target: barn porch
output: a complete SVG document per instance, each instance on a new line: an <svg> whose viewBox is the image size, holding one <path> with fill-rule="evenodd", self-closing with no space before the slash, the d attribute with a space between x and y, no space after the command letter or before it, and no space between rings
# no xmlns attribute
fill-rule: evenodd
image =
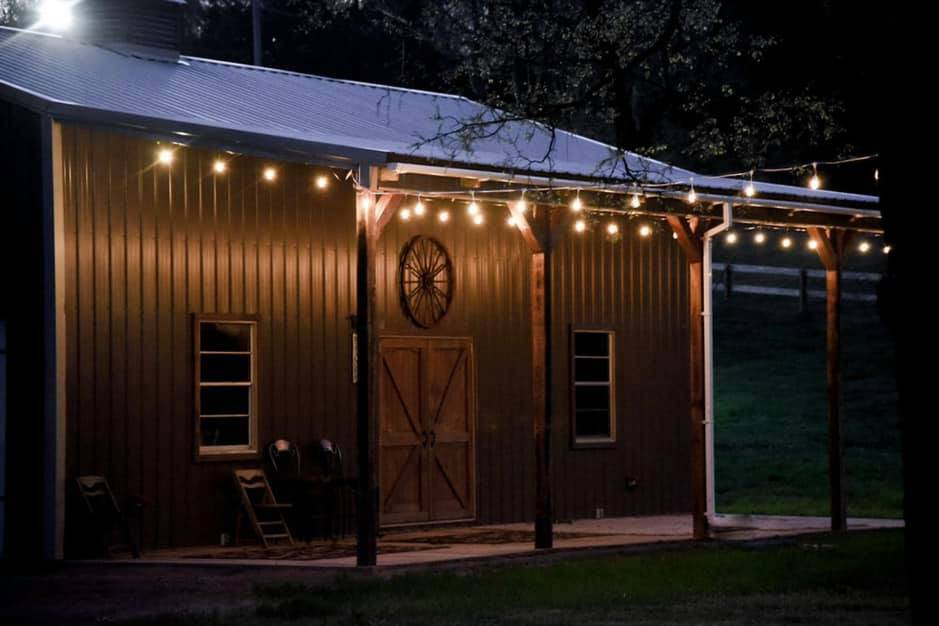
<svg viewBox="0 0 939 626"><path fill-rule="evenodd" d="M533 548L534 523L516 523L435 528L418 530L404 529L385 533L379 538L377 566L390 568L523 558L545 552ZM576 520L555 525L553 553L563 554L653 549L693 541L693 520L687 514ZM316 541L291 547L265 549L256 544L233 547L207 546L161 550L145 553L140 561L129 559L121 562L178 565L232 566L236 565L334 568L352 568L356 566L355 537L349 536L336 542ZM790 537L830 531L830 517L752 515L719 515L712 520L711 529L716 541L744 541ZM848 530L857 531L903 527L902 520L862 518L848 518Z"/></svg>

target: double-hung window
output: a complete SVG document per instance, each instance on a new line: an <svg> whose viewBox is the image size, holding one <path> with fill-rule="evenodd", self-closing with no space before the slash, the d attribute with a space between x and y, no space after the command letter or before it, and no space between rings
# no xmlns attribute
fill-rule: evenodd
<svg viewBox="0 0 939 626"><path fill-rule="evenodd" d="M572 428L575 445L605 444L615 441L614 386L614 332L606 330L574 330L572 334L572 397L573 421Z"/></svg>
<svg viewBox="0 0 939 626"><path fill-rule="evenodd" d="M258 452L257 383L256 379L257 321L249 317L222 316L218 317L203 315L197 317L195 325L195 369L196 445L199 458L214 457L228 458L239 455L252 455Z"/></svg>

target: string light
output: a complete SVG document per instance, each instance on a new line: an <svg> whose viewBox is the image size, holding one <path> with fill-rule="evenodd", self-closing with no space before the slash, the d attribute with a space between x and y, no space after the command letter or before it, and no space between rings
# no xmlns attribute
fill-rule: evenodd
<svg viewBox="0 0 939 626"><path fill-rule="evenodd" d="M329 183L328 177L324 175L316 176L315 182L315 186L319 189L325 189L328 187Z"/></svg>
<svg viewBox="0 0 939 626"><path fill-rule="evenodd" d="M885 254L889 254L892 249L893 248L889 245L887 245L883 247L883 253Z"/></svg>
<svg viewBox="0 0 939 626"><path fill-rule="evenodd" d="M697 195L694 188L693 176L690 182L690 189L687 195L687 201L690 205L696 203L697 199Z"/></svg>
<svg viewBox="0 0 939 626"><path fill-rule="evenodd" d="M217 174L224 174L227 170L227 163L221 159L217 159L213 164L213 171Z"/></svg>
<svg viewBox="0 0 939 626"><path fill-rule="evenodd" d="M612 235L616 235L619 231L619 229L618 225L614 222L610 222L607 226L606 230L607 230L608 234Z"/></svg>
<svg viewBox="0 0 939 626"><path fill-rule="evenodd" d="M813 174L809 181L808 185L812 190L816 190L820 189L821 185L821 181L818 175L817 170L817 163L812 163L813 170Z"/></svg>
<svg viewBox="0 0 939 626"><path fill-rule="evenodd" d="M438 214L438 219L441 223L445 223L449 221L450 216L448 211L446 210L441 210Z"/></svg>
<svg viewBox="0 0 939 626"><path fill-rule="evenodd" d="M476 216L479 214L480 210L478 203L475 200L474 193L471 197L471 201L467 207L467 211L470 216Z"/></svg>
<svg viewBox="0 0 939 626"><path fill-rule="evenodd" d="M730 245L732 245L736 243L738 238L736 233L732 232L730 232L726 235L725 240L725 242Z"/></svg>
<svg viewBox="0 0 939 626"><path fill-rule="evenodd" d="M679 239L678 238L678 234L674 232L672 234L672 238L675 240Z"/></svg>
<svg viewBox="0 0 939 626"><path fill-rule="evenodd" d="M875 182L879 182L879 169L877 168L875 168L874 173L874 178Z"/></svg>
<svg viewBox="0 0 939 626"><path fill-rule="evenodd" d="M419 198L413 207L413 211L414 215L418 217L422 217L426 212L426 208L424 204L420 198Z"/></svg>
<svg viewBox="0 0 939 626"><path fill-rule="evenodd" d="M525 200L524 191L522 191L520 199L515 203L515 207L518 212L523 213L527 211L527 204Z"/></svg>
<svg viewBox="0 0 939 626"><path fill-rule="evenodd" d="M583 210L583 204L579 196L579 189L578 189L574 198L571 203L571 209L576 212L579 212Z"/></svg>
<svg viewBox="0 0 939 626"><path fill-rule="evenodd" d="M766 237L765 233L761 232L757 232L754 236L754 242L757 244L762 244L766 241Z"/></svg>
<svg viewBox="0 0 939 626"><path fill-rule="evenodd" d="M474 215L473 214L472 219L473 223L478 226L478 225L482 225L484 222L484 218L482 214L478 213Z"/></svg>
<svg viewBox="0 0 939 626"><path fill-rule="evenodd" d="M411 217L411 212L409 209L405 208L399 212L399 216L402 221L408 221Z"/></svg>
<svg viewBox="0 0 939 626"><path fill-rule="evenodd" d="M641 237L648 237L651 235L652 231L651 227L644 224L639 228L638 232Z"/></svg>
<svg viewBox="0 0 939 626"><path fill-rule="evenodd" d="M818 242L814 239L810 239L807 244L807 247L811 250L816 250L818 247Z"/></svg>
<svg viewBox="0 0 939 626"><path fill-rule="evenodd" d="M639 195L638 191L634 191L630 203L631 208L636 209L640 208L641 203L641 199Z"/></svg>
<svg viewBox="0 0 939 626"><path fill-rule="evenodd" d="M272 167L266 167L263 172L263 177L267 182L272 182L276 179L277 175L277 171Z"/></svg>
<svg viewBox="0 0 939 626"><path fill-rule="evenodd" d="M577 219L574 225L574 230L579 233L585 232L586 228L586 222L582 219Z"/></svg>
<svg viewBox="0 0 939 626"><path fill-rule="evenodd" d="M517 222L514 216L509 216L506 221L508 226L513 227L517 226Z"/></svg>
<svg viewBox="0 0 939 626"><path fill-rule="evenodd" d="M744 193L746 197L752 198L756 192L755 187L753 181L753 169L750 172L750 179L748 183L744 188Z"/></svg>
<svg viewBox="0 0 939 626"><path fill-rule="evenodd" d="M781 243L782 248L787 249L789 249L792 245L792 240L791 238L787 236L782 239L780 243Z"/></svg>
<svg viewBox="0 0 939 626"><path fill-rule="evenodd" d="M870 243L866 241L862 241L858 246L858 250L862 253L867 253L870 249Z"/></svg>
<svg viewBox="0 0 939 626"><path fill-rule="evenodd" d="M174 154L172 150L168 148L163 148L158 151L158 162L164 165L169 165L173 162L174 158Z"/></svg>

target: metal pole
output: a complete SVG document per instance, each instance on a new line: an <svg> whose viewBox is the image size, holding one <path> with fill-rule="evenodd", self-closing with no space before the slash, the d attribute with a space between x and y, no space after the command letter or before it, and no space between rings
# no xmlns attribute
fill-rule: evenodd
<svg viewBox="0 0 939 626"><path fill-rule="evenodd" d="M253 56L253 64L257 66L263 65L262 53L262 48L261 9L261 0L252 0L252 34Z"/></svg>

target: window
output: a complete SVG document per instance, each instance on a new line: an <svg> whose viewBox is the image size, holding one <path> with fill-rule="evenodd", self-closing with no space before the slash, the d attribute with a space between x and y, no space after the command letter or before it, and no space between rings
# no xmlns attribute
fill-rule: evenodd
<svg viewBox="0 0 939 626"><path fill-rule="evenodd" d="M572 427L575 444L586 444L609 443L615 441L615 427L613 398L614 362L613 356L614 336L613 331L592 331L577 330L573 332L572 395L573 419Z"/></svg>
<svg viewBox="0 0 939 626"><path fill-rule="evenodd" d="M195 369L196 443L199 458L215 456L230 458L234 455L255 455L258 451L258 430L256 406L256 344L257 320L241 317L220 317L198 316L195 327Z"/></svg>

